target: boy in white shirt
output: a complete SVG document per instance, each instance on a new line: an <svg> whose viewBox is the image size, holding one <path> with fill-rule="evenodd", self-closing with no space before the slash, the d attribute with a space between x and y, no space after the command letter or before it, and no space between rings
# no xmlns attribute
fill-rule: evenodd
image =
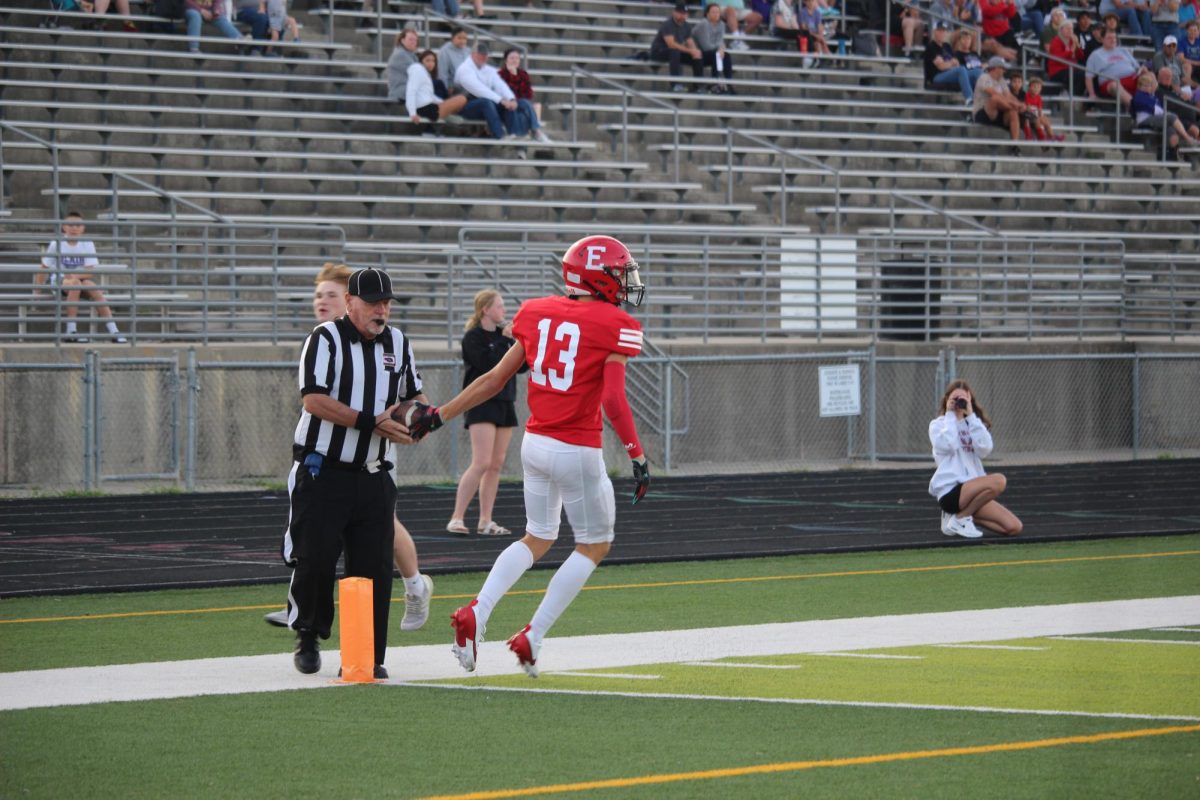
<svg viewBox="0 0 1200 800"><path fill-rule="evenodd" d="M81 297L98 303L97 314L106 320L106 327L114 342L124 343L128 340L121 335L115 323L103 293L93 280L92 271L99 264L94 243L90 240L81 239L85 229L81 214L70 212L65 216L62 226L62 240L50 241L35 280L36 285L58 286L67 301L65 341L83 343L88 341L87 337L78 334L76 324L78 310L75 304Z"/></svg>

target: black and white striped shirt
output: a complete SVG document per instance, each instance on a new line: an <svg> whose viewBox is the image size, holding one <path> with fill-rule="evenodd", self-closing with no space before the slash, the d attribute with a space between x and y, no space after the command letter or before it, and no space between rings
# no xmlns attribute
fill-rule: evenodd
<svg viewBox="0 0 1200 800"><path fill-rule="evenodd" d="M416 369L410 343L400 330L389 325L372 341L365 340L347 317L343 317L317 326L304 343L299 366L299 386L302 395L317 393L324 394L358 411L365 410L376 416L396 402L413 398L422 392L422 380ZM320 453L330 460L358 466L385 460L388 443L384 438L332 423L303 410L294 435L294 455L298 460L308 453Z"/></svg>

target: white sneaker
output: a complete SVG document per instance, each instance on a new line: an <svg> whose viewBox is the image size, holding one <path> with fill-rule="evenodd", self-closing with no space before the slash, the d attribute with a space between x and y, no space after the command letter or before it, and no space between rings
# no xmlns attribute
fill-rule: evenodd
<svg viewBox="0 0 1200 800"><path fill-rule="evenodd" d="M952 515L948 515L948 520L945 524L944 532L948 535L956 535L969 539L979 538L983 535L974 525L970 517L962 518Z"/></svg>
<svg viewBox="0 0 1200 800"><path fill-rule="evenodd" d="M408 631L418 630L425 624L428 619L433 588L433 581L428 575L420 574L420 578L424 586L425 591L421 594L405 594L405 613L401 623L401 630Z"/></svg>
<svg viewBox="0 0 1200 800"><path fill-rule="evenodd" d="M946 535L954 535L953 531L950 530L950 521L953 515L942 511L941 518L941 532Z"/></svg>
<svg viewBox="0 0 1200 800"><path fill-rule="evenodd" d="M729 50L744 51L750 50L748 45L740 36L733 39L733 41L728 44Z"/></svg>
<svg viewBox="0 0 1200 800"><path fill-rule="evenodd" d="M804 56L802 59L802 67L807 69L811 67L814 62L814 58L809 56Z"/></svg>
<svg viewBox="0 0 1200 800"><path fill-rule="evenodd" d="M531 132L531 138L542 143L551 143L552 141L542 128L538 128Z"/></svg>

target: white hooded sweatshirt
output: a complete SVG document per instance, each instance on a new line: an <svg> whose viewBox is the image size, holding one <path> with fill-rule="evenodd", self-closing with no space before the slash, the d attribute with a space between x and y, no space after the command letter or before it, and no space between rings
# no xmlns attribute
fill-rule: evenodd
<svg viewBox="0 0 1200 800"><path fill-rule="evenodd" d="M960 421L952 410L931 421L928 431L934 457L937 468L929 484L929 494L939 499L957 484L986 475L980 459L988 456L993 448L993 441L989 431L980 418L973 413Z"/></svg>

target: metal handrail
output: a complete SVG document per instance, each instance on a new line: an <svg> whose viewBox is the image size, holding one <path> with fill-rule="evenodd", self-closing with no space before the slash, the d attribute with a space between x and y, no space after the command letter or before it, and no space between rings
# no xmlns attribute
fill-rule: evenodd
<svg viewBox="0 0 1200 800"><path fill-rule="evenodd" d="M629 163L628 120L628 96L634 95L656 105L667 109L672 113L673 127L674 180L679 183L681 174L679 150L679 138L680 128L679 119L680 111L678 106L666 102L617 81L597 75L588 70L572 65L571 70L571 99L570 134L572 142L578 142L577 111L577 80L580 75L617 89L622 92L622 161Z"/></svg>
<svg viewBox="0 0 1200 800"><path fill-rule="evenodd" d="M916 198L903 192L893 190L889 192L889 205L890 231L893 235L897 232L896 225L896 200L900 200L939 214L946 218L946 227L948 234L950 229L949 223L951 219L978 229L994 237L1006 238L1011 235L999 230L988 227L969 218L937 207Z"/></svg>
<svg viewBox="0 0 1200 800"><path fill-rule="evenodd" d="M733 141L735 136L740 136L786 157L797 159L804 163L816 166L835 178L835 232L840 234L842 219L841 171L826 164L812 157L792 152L760 137L727 126L726 131L727 157L727 171L726 175L727 189L726 203L733 204ZM787 226L786 164L785 159L780 159L780 224Z"/></svg>

